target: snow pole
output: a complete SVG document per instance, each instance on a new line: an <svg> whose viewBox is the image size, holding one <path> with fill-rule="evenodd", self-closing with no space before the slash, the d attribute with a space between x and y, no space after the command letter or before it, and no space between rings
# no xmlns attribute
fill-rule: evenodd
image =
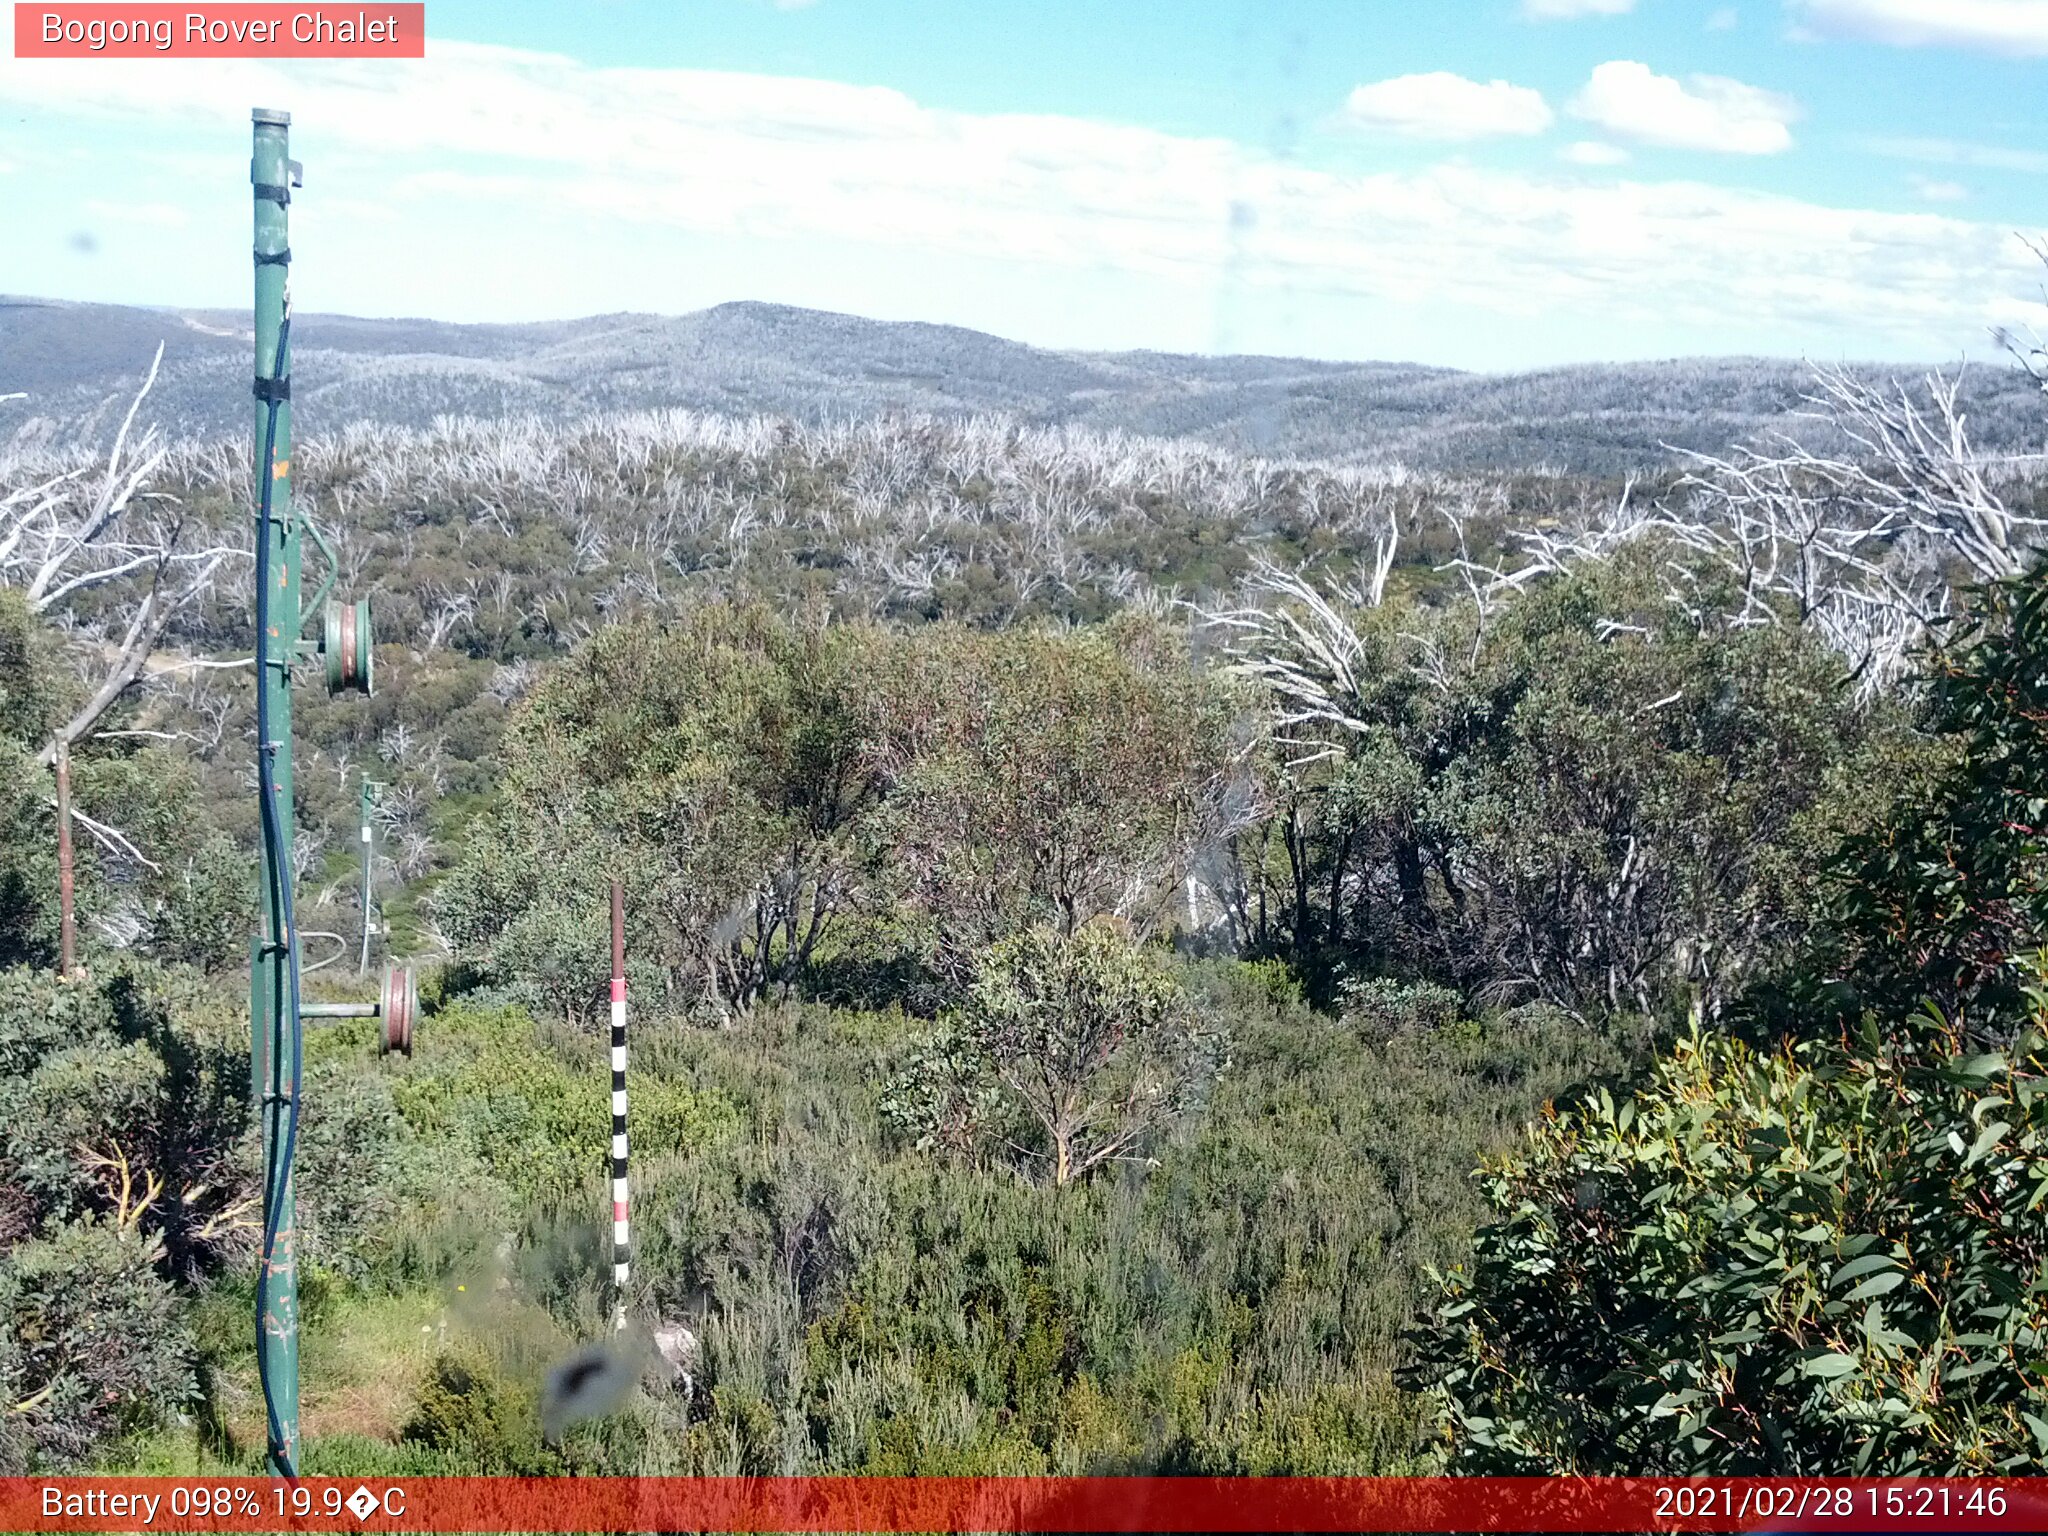
<svg viewBox="0 0 2048 1536"><path fill-rule="evenodd" d="M610 891L611 971L610 997L611 1013L610 1050L612 1085L612 1144L611 1149L615 1307L614 1329L624 1331L630 1267L627 1104L626 985L624 969L623 892L622 883L613 881Z"/></svg>

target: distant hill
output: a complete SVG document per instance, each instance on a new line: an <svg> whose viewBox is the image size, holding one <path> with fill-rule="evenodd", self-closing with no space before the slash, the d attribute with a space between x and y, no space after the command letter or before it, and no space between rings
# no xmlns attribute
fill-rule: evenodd
<svg viewBox="0 0 2048 1536"><path fill-rule="evenodd" d="M1668 462L1660 443L1718 452L1767 428L1788 428L1811 373L1795 360L1725 358L1575 367L1495 376L1397 363L1336 363L1269 357L1049 351L959 327L878 321L769 304L734 303L679 317L621 314L525 325L476 325L309 314L294 317L295 405L302 431L361 421L424 425L438 415L534 415L561 420L614 410L669 407L840 420L889 412L1002 413L1030 422L1190 437L1252 453L1404 462L1420 468L1506 470L1546 467L1606 475ZM36 437L102 439L111 431L160 339L166 352L151 417L179 435L241 432L249 419L250 330L245 312L167 310L0 297L0 395L20 391L30 398L0 406L0 440L30 428ZM2037 391L2017 370L1995 362L1972 367L1964 383L1974 437L1993 452L2033 452L2043 448L2045 414ZM1870 375L1916 379L1924 368L1868 369Z"/></svg>

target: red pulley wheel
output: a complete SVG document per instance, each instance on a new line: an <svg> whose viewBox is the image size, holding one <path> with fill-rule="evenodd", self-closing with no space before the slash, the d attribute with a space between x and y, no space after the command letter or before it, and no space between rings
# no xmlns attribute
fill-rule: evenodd
<svg viewBox="0 0 2048 1536"><path fill-rule="evenodd" d="M382 1053L398 1052L410 1057L412 1049L413 1024L417 1014L417 988L415 974L411 967L392 967L385 975L380 1011L382 1023L380 1046Z"/></svg>

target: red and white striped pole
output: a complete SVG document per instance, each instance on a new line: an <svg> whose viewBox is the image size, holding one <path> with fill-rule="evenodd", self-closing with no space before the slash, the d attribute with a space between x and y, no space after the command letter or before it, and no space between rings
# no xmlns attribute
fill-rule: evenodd
<svg viewBox="0 0 2048 1536"><path fill-rule="evenodd" d="M612 1143L611 1148L615 1306L614 1329L623 1331L626 1325L626 1303L630 1265L626 1064L626 986L624 968L623 885L616 881L611 884L611 1009Z"/></svg>

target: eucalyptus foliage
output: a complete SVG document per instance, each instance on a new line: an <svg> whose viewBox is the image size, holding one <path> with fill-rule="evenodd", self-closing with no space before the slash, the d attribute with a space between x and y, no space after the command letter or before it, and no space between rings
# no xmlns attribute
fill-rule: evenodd
<svg viewBox="0 0 2048 1536"><path fill-rule="evenodd" d="M1903 799L1882 824L1850 845L1840 870L1842 952L1827 957L1861 997L1895 1007L1928 997L1980 1035L1998 1036L2023 1012L2029 961L2048 944L2048 565L2027 577L1990 585L1971 593L1962 630L1934 660L1927 682L1929 723L1946 751L1918 793Z"/></svg>
<svg viewBox="0 0 2048 1536"><path fill-rule="evenodd" d="M940 1035L891 1084L883 1112L913 1132L921 1145L970 1150L983 1137L1000 1136L1005 1106L1029 1139L1001 1138L1060 1187L1116 1161L1142 1161L1147 1140L1193 1105L1225 1060L1223 1038L1194 1009L1166 967L1107 924L1095 923L1068 934L1041 925L997 943L978 958L965 1001Z"/></svg>
<svg viewBox="0 0 2048 1536"><path fill-rule="evenodd" d="M973 951L1040 920L1068 930L1105 911L1156 928L1182 898L1181 878L1212 827L1231 757L1219 691L1156 626L1127 622L1106 635L1018 630L987 634L944 623L901 634L871 623L779 616L758 605L707 605L679 624L622 626L595 638L530 694L505 738L502 797L433 899L439 923L484 979L550 1013L588 1019L605 996L607 884L616 877L627 885L629 951L670 1005L724 1015L812 979L817 963L849 954L843 933L861 923L869 936L892 925L911 958L958 982Z"/></svg>
<svg viewBox="0 0 2048 1536"><path fill-rule="evenodd" d="M2007 1053L1975 1053L1954 1027L1929 1014L1847 1041L1760 1051L1727 1037L1691 1036L1628 1098L1606 1094L1538 1123L1527 1146L1490 1161L1483 1175L1495 1222L1480 1233L1470 1267L1451 1273L1411 1377L1438 1395L1445 1457L1459 1471L1502 1473L1963 1475L2031 1469L2048 1455L2048 1071L2038 1027L2048 1022L2048 997L2035 996L2033 1030Z"/></svg>
<svg viewBox="0 0 2048 1536"><path fill-rule="evenodd" d="M1750 1022L1784 1025L1776 1049L1693 1034L1631 1099L1601 1095L1538 1124L1528 1145L1486 1167L1494 1223L1479 1234L1472 1268L1451 1274L1432 1322L1419 1333L1415 1380L1436 1392L1448 1461L1471 1471L1959 1473L2030 1469L2048 1455L2048 1058L2042 809L2048 805L2048 582L2039 574L1976 593L1973 629L1935 661L1928 718L1941 744L1927 773L1831 861L1842 894L1818 940Z"/></svg>
<svg viewBox="0 0 2048 1536"><path fill-rule="evenodd" d="M1822 906L1821 870L1841 838L1871 820L1909 755L1902 718L1888 702L1860 706L1838 661L1817 639L1796 629L1739 624L1717 615L1709 594L1689 613L1666 600L1660 553L1646 545L1535 585L1505 606L1425 605L1395 594L1377 605L1313 608L1300 593L1278 607L1270 632L1239 648L1249 672L1277 688L1291 667L1304 696L1282 698L1264 783L1272 811L1238 830L1218 882L1241 944L1290 953L1312 969L1433 979L1496 1000L1548 999L1582 1010L1718 1014L1805 944Z"/></svg>
<svg viewBox="0 0 2048 1536"><path fill-rule="evenodd" d="M862 827L877 797L850 703L878 637L870 630L776 617L759 608L713 606L674 626L613 629L589 644L535 692L506 740L502 799L435 898L437 920L491 979L512 983L549 1011L588 1019L601 1004L609 971L607 885L623 878L631 894L631 952L671 994L718 1009L747 1004L769 987L787 987L869 875Z"/></svg>

